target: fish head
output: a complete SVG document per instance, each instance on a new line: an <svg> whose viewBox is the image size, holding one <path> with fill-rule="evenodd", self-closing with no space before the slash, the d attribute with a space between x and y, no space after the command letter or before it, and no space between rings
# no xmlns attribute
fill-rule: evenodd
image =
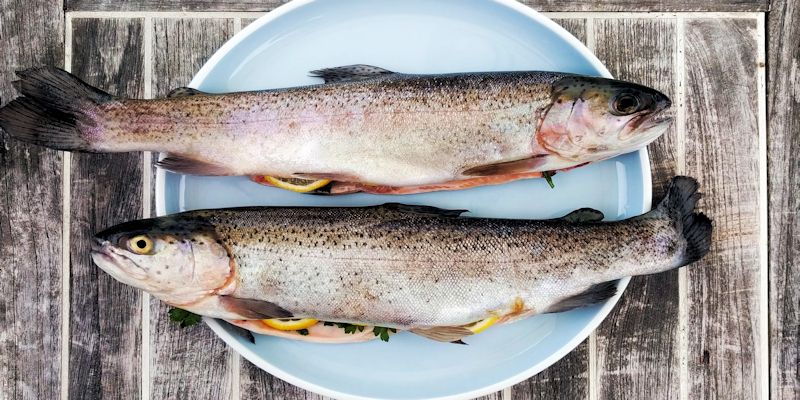
<svg viewBox="0 0 800 400"><path fill-rule="evenodd" d="M211 225L200 219L185 219L173 217L164 217L127 222L114 226L95 235L91 256L95 264L119 281L146 291L166 302L175 305L187 304L198 301L226 286L233 278L233 261L227 249L217 237Z"/></svg>
<svg viewBox="0 0 800 400"><path fill-rule="evenodd" d="M569 76L557 80L552 86L552 102L542 118L537 139L540 145L549 153L577 164L601 160L638 149L647 145L666 131L672 119L668 111L671 105L670 99L661 92L638 84L602 78L579 76Z"/></svg>

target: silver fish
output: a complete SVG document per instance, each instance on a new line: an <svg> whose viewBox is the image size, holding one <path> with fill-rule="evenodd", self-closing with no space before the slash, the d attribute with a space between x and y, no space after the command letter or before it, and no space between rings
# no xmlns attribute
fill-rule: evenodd
<svg viewBox="0 0 800 400"><path fill-rule="evenodd" d="M459 217L462 211L394 204L359 208L301 208L267 207L196 211L120 224L97 234L92 256L97 265L120 281L146 291L165 302L205 316L228 319L259 332L273 334L253 327L260 319L303 318L407 330L436 340L456 341L472 333L468 326L491 317L503 323L534 314L558 312L600 302L615 294L619 278L660 272L684 266L704 256L709 249L712 226L706 215L694 213L698 185L694 179L679 176L673 180L666 197L652 212L620 222L600 222L602 212L582 209L561 219L540 221ZM337 342L335 327L321 325L313 335L282 334L293 338Z"/></svg>
<svg viewBox="0 0 800 400"><path fill-rule="evenodd" d="M634 83L561 73L528 71L417 75L396 73L372 66L355 65L314 71L314 75L324 79L326 84L263 91L213 94L182 87L164 99L138 100L116 98L57 68L40 68L20 72L16 87L23 94L0 110L0 126L16 139L62 150L98 152L156 151L169 154L158 165L171 171L202 175L235 175L334 180L330 193L361 191L392 194L458 189L541 176L543 172L564 170L642 148L668 129L670 100L663 93Z"/></svg>

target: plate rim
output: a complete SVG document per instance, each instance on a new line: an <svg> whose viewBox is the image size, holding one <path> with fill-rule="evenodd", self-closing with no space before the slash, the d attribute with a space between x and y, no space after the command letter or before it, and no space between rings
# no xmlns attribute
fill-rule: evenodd
<svg viewBox="0 0 800 400"><path fill-rule="evenodd" d="M531 377L549 367L572 351L592 333L604 321L615 306L628 285L630 277L620 279L617 294L605 302L594 317L568 342L545 359L518 373L488 386L455 394L429 398L433 400L451 400L478 397L502 390ZM236 352L261 369L278 378L304 389L326 396L338 399L369 400L374 398L350 394L327 388L305 380L284 371L242 344L228 332L218 320L204 317L203 321L209 326L214 333ZM189 87L196 87L205 80L219 62L235 47L253 32L289 12L319 0L292 0L263 15L233 36L209 58L189 83ZM541 24L570 44L604 77L612 78L611 73L593 53L581 42L565 29L543 14L514 0L487 0L500 6L505 6ZM641 213L649 211L652 205L652 176L648 149L645 147L637 151L641 167L643 192ZM154 183L156 216L166 215L165 192L166 172L158 167ZM163 153L158 156L159 160L165 157Z"/></svg>

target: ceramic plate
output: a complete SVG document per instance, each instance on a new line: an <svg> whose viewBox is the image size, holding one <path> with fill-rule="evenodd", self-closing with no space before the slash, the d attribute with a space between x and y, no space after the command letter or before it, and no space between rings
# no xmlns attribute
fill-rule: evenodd
<svg viewBox="0 0 800 400"><path fill-rule="evenodd" d="M321 83L308 75L308 70L362 63L408 73L435 73L475 71L552 70L610 77L608 71L581 43L556 24L528 8L512 1L410 0L370 0L293 1L265 15L232 38L203 67L190 86L213 93L285 87ZM559 314L542 315L508 325L494 327L467 340L468 346L437 343L408 333L395 334L387 344L379 340L360 344L334 345L312 344L258 335L252 345L213 320L206 321L223 340L257 366L286 381L315 392L338 398L469 398L500 390L538 373L568 353L593 331L617 301L616 297L601 305ZM394 197L359 194L330 197L297 194L252 183L245 177L200 177L158 172L156 206L159 215L194 209L258 205L317 206L357 206L396 202L469 210L469 216L520 218L547 218L560 216L580 207L601 209L609 219L621 219L649 210L651 186L647 154L644 150L554 176L555 188L551 190L544 180L526 180L498 186Z"/></svg>

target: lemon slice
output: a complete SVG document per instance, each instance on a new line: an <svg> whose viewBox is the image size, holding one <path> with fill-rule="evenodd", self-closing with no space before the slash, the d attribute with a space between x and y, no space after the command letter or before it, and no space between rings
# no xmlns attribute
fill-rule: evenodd
<svg viewBox="0 0 800 400"><path fill-rule="evenodd" d="M292 331L304 329L308 328L314 325L318 322L316 319L304 318L306 319L266 319L261 321L269 327L283 331Z"/></svg>
<svg viewBox="0 0 800 400"><path fill-rule="evenodd" d="M500 319L496 316L492 316L485 319L472 324L465 327L475 334L479 333L483 331L493 325Z"/></svg>
<svg viewBox="0 0 800 400"><path fill-rule="evenodd" d="M270 176L265 176L265 181L277 187L294 192L305 193L310 192L325 186L326 185L331 182L329 179L311 180L296 178L278 178Z"/></svg>

